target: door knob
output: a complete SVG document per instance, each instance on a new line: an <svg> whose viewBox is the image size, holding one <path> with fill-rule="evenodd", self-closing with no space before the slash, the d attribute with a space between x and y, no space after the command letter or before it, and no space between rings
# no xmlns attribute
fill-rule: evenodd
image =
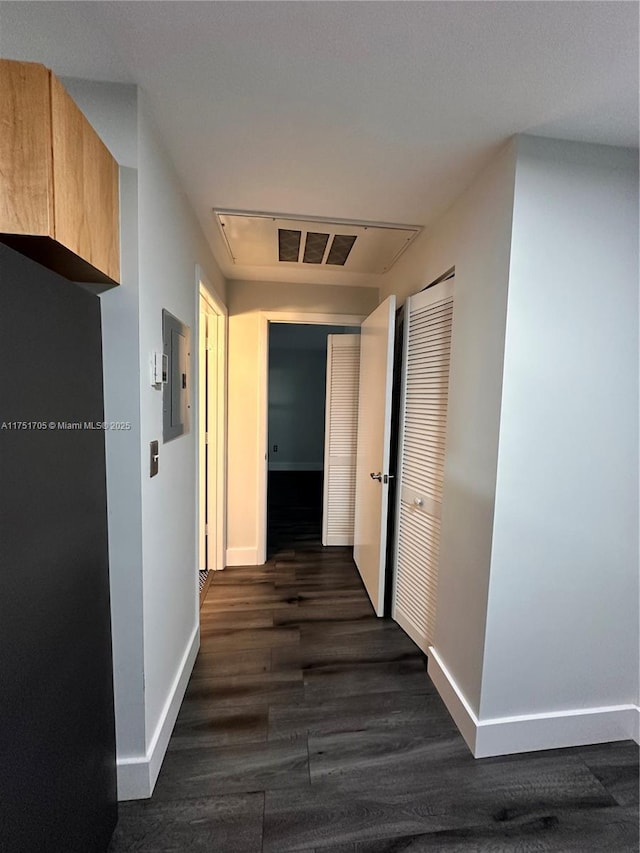
<svg viewBox="0 0 640 853"><path fill-rule="evenodd" d="M372 472L370 474L371 479L376 480L381 482L382 480L382 476L383 476L381 472L379 472L376 474Z"/></svg>

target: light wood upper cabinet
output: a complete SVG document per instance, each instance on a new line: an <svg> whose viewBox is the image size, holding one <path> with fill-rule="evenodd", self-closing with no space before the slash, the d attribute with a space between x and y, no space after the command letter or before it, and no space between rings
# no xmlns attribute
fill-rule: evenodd
<svg viewBox="0 0 640 853"><path fill-rule="evenodd" d="M6 61L2 60L0 67L0 229L5 233L47 235L53 232L53 182L51 133L50 72L41 65Z"/></svg>
<svg viewBox="0 0 640 853"><path fill-rule="evenodd" d="M107 286L118 284L120 276L119 243L119 179L117 163L58 79L49 70L38 64L0 60L0 240L72 280Z"/></svg>

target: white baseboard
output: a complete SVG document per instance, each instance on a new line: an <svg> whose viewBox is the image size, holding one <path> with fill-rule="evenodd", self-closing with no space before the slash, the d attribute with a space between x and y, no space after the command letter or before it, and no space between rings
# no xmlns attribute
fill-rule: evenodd
<svg viewBox="0 0 640 853"><path fill-rule="evenodd" d="M298 463L278 462L274 462L269 464L269 471L290 471L294 472L315 471L322 471L324 467L324 462L304 462Z"/></svg>
<svg viewBox="0 0 640 853"><path fill-rule="evenodd" d="M196 625L186 649L161 714L149 746L145 755L121 758L117 759L118 800L144 799L151 797L187 686L199 648L199 625Z"/></svg>
<svg viewBox="0 0 640 853"><path fill-rule="evenodd" d="M639 707L630 704L569 710L485 719L479 720L434 648L430 646L429 653L428 672L465 740L476 758L633 739L638 741Z"/></svg>
<svg viewBox="0 0 640 853"><path fill-rule="evenodd" d="M455 723L474 756L476 747L476 736L478 725L478 720L473 710L453 679L433 646L428 648L428 663L427 670L429 675L445 704Z"/></svg>
<svg viewBox="0 0 640 853"><path fill-rule="evenodd" d="M118 799L121 801L150 798L152 793L149 771L149 760L144 756L117 758L117 779Z"/></svg>
<svg viewBox="0 0 640 853"><path fill-rule="evenodd" d="M254 548L227 548L225 566L253 566L261 564L258 558L258 549Z"/></svg>
<svg viewBox="0 0 640 853"><path fill-rule="evenodd" d="M348 536L344 535L329 535L322 538L322 546L353 546L354 542L354 538L353 535Z"/></svg>

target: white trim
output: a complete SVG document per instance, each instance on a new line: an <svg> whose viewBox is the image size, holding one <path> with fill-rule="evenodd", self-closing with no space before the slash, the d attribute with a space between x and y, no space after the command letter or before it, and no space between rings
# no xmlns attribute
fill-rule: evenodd
<svg viewBox="0 0 640 853"><path fill-rule="evenodd" d="M196 295L198 306L196 313L196 337L200 344L200 298L204 299L216 318L217 326L217 382L218 398L216 402L217 418L216 430L217 442L215 457L210 460L209 472L214 472L215 494L216 518L215 552L209 562L209 569L214 570L224 569L225 561L227 509L227 384L228 342L228 310L222 299L210 282L200 265L196 264ZM199 554L199 512L196 523L196 553ZM196 471L199 478L199 440L196 444ZM199 424L199 415L196 411L196 415Z"/></svg>
<svg viewBox="0 0 640 853"><path fill-rule="evenodd" d="M267 314L261 313L259 325L258 359L259 363L259 376L257 386L257 404L258 426L256 440L257 490L256 513L256 531L258 547L254 564L261 565L266 562L267 546L267 498L268 476L268 328L269 319Z"/></svg>
<svg viewBox="0 0 640 853"><path fill-rule="evenodd" d="M473 710L444 664L434 647L429 647L428 654L428 673L468 746L475 757L476 737L478 725L478 719Z"/></svg>
<svg viewBox="0 0 640 853"><path fill-rule="evenodd" d="M298 463L275 462L269 463L268 470L271 471L279 471L304 472L308 471L312 472L323 471L323 466L322 462L302 462Z"/></svg>
<svg viewBox="0 0 640 853"><path fill-rule="evenodd" d="M637 709L633 704L582 709L573 709L565 711L500 718L481 721L477 735L475 757L479 758L497 755L610 742L633 739L635 722L637 718Z"/></svg>
<svg viewBox="0 0 640 853"><path fill-rule="evenodd" d="M247 566L262 565L264 561L260 562L258 558L259 556L259 549L255 548L228 548L226 551L226 566Z"/></svg>
<svg viewBox="0 0 640 853"><path fill-rule="evenodd" d="M626 740L631 739L638 741L638 728L640 709L633 704L574 709L479 720L435 649L429 647L428 673L474 756L479 758L525 752Z"/></svg>
<svg viewBox="0 0 640 853"><path fill-rule="evenodd" d="M201 284L206 292L205 297L217 313L228 316L228 310L222 298L212 285L201 266L196 263L196 285L198 289Z"/></svg>
<svg viewBox="0 0 640 853"><path fill-rule="evenodd" d="M322 524L321 542L323 546L343 544L331 541L337 537L330 537L328 533L329 472L330 457L329 453L331 408L331 376L332 354L332 336L327 336L326 368L325 377L325 413L324 436L324 446L323 469L326 473L323 479ZM349 539L353 545L353 536L340 538Z"/></svg>
<svg viewBox="0 0 640 853"><path fill-rule="evenodd" d="M149 746L144 756L136 756L117 759L117 770L118 800L124 800L151 798L164 757L197 655L200 643L199 625L196 625L186 649L170 690Z"/></svg>
<svg viewBox="0 0 640 853"><path fill-rule="evenodd" d="M323 545L328 546L339 546L344 547L346 546L353 547L353 536L332 534L332 535L327 534L327 535L323 537Z"/></svg>
<svg viewBox="0 0 640 853"><path fill-rule="evenodd" d="M409 298L405 301L403 328L403 338L401 354L400 389L400 404L398 416L398 432L397 455L395 460L396 482L393 553L391 609L392 618L405 630L423 652L427 653L424 640L415 636L413 626L398 612L397 603L398 547L400 535L400 522L402 487L403 487L402 462L404 451L404 431L406 400L406 381L410 307Z"/></svg>
<svg viewBox="0 0 640 853"><path fill-rule="evenodd" d="M228 430L227 426L228 410L228 316L225 308L224 314L219 317L219 345L221 357L218 361L218 380L221 390L219 398L218 427L219 436L217 462L220 474L217 480L217 504L219 508L218 526L216 570L224 569L227 535L227 454Z"/></svg>
<svg viewBox="0 0 640 853"><path fill-rule="evenodd" d="M200 284L197 300L197 325L196 329L197 349L196 363L197 367L197 381L193 386L197 388L196 403L197 437L196 466L197 492L197 503L198 567L200 571L212 563L209 552L211 542L215 542L215 535L208 539L207 534L207 518L206 514L207 490L209 486L206 459L205 437L208 423L210 406L204 404L208 402L206 382L209 358L208 344L209 328L209 316L213 317L209 302L205 298L203 288Z"/></svg>
<svg viewBox="0 0 640 853"><path fill-rule="evenodd" d="M150 785L149 768L149 760L144 756L138 756L117 759L117 792L119 801L123 801L150 798L152 793Z"/></svg>
<svg viewBox="0 0 640 853"><path fill-rule="evenodd" d="M152 793L157 780L167 748L186 690L200 646L200 631L199 624L196 624L184 654L148 748L150 784Z"/></svg>
<svg viewBox="0 0 640 853"><path fill-rule="evenodd" d="M260 312L262 317L269 322L279 323L298 324L333 325L337 326L360 326L366 316L362 315L337 314L325 313L307 313L299 311L293 312Z"/></svg>
<svg viewBox="0 0 640 853"><path fill-rule="evenodd" d="M229 562L229 549L227 553L227 565L262 565L266 562L267 542L267 528L266 524L267 508L268 436L268 329L269 323L290 323L345 326L359 326L366 317L359 315L320 313L307 313L303 311L281 312L264 312L260 313L258 350L259 374L257 390L258 397L257 401L258 421L256 452L257 480L257 511L256 524L258 548L255 562L233 563Z"/></svg>

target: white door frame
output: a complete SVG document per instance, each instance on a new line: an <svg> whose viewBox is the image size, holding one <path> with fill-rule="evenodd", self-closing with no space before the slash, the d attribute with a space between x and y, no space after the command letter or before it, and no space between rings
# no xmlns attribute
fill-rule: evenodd
<svg viewBox="0 0 640 853"><path fill-rule="evenodd" d="M217 329L218 349L216 387L217 399L216 403L217 419L216 428L217 440L215 453L210 455L208 470L209 498L209 506L215 506L215 553L209 552L209 569L220 570L225 567L226 539L226 519L227 473L226 459L227 445L227 383L228 311L222 299L208 280L201 267L197 264L196 269L196 338L200 345L200 297L204 299L217 318ZM196 459L197 495L200 491L200 438L196 442ZM199 519L200 515L199 510L196 514L196 556L199 550ZM199 408L201 402L198 398L195 422L199 425ZM199 375L194 386L199 388ZM199 370L199 358L196 358L197 369Z"/></svg>
<svg viewBox="0 0 640 853"><path fill-rule="evenodd" d="M293 312L260 312L259 343L258 421L257 450L257 469L258 473L257 484L257 565L266 563L267 545L267 496L268 474L268 381L269 323L284 323L347 326L360 326L366 315L356 315L321 313L308 313L301 311Z"/></svg>

